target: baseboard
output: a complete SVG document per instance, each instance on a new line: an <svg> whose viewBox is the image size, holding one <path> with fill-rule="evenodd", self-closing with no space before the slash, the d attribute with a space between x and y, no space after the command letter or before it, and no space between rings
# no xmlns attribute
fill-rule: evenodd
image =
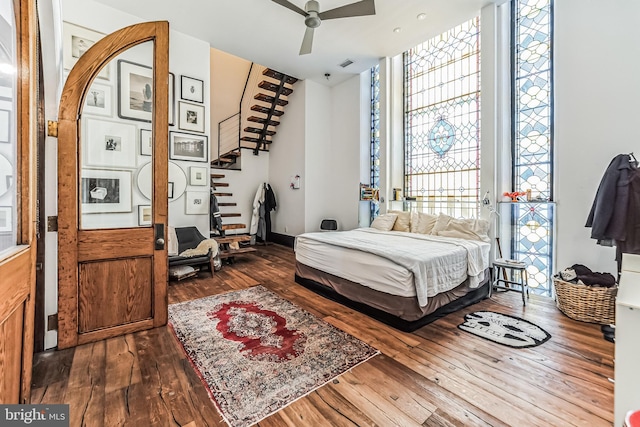
<svg viewBox="0 0 640 427"><path fill-rule="evenodd" d="M271 232L268 237L268 241L285 246L289 247L293 249L295 240L295 236L292 236L276 233Z"/></svg>

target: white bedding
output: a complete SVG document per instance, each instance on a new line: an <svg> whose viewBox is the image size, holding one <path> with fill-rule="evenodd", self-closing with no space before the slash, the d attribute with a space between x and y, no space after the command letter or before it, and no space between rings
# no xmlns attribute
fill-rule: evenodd
<svg viewBox="0 0 640 427"><path fill-rule="evenodd" d="M469 277L471 287L477 287L484 278L484 271L488 266L490 245L484 242L396 231L385 232L369 228L363 228L354 230L341 232L304 233L296 238L296 259L306 265L372 288L380 291L402 296L417 296L419 304L423 307L427 302L427 298L454 288Z"/></svg>

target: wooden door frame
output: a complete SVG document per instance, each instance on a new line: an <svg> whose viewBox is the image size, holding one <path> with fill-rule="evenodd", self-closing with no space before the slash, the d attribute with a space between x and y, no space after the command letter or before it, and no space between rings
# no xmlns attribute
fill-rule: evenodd
<svg viewBox="0 0 640 427"><path fill-rule="evenodd" d="M30 399L33 351L36 241L35 165L36 121L36 102L35 89L37 81L35 54L35 2L28 0L13 0L16 25L16 56L18 65L16 85L16 127L18 136L16 141L17 161L15 177L17 192L17 246L8 252L0 261L0 276L5 286L0 286L0 325L18 310L22 310L22 335L20 378L14 378L20 382L19 403L27 403ZM5 401L0 398L0 403L18 403ZM6 343L0 342L0 347Z"/></svg>
<svg viewBox="0 0 640 427"><path fill-rule="evenodd" d="M80 120L85 98L93 80L104 66L123 52L135 46L148 41L154 42L152 133L154 150L153 156L154 182L168 182L168 168L159 169L156 164L160 158L168 159L168 86L169 26L167 20L132 25L105 36L84 53L70 72L64 86L60 102L58 132L58 208L59 212L58 227L58 246L76 247L79 237L78 229L79 221L78 196L77 189L80 178L79 162ZM98 332L83 338L78 332L78 250L58 255L58 348L72 347L79 344L116 335L111 331ZM122 327L117 335L141 329L167 324L167 266L154 263L154 278L165 285L153 287L153 318L143 325L132 325ZM165 185L155 188L153 200L153 224L167 224L167 211L168 189Z"/></svg>

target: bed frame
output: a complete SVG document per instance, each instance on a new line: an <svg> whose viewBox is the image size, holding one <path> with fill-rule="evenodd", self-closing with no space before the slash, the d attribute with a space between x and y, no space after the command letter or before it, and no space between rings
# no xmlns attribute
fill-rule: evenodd
<svg viewBox="0 0 640 427"><path fill-rule="evenodd" d="M489 269L485 270L485 279L476 289L469 289L466 281L450 291L431 298L429 304L426 308L419 307L416 298L398 297L374 290L353 282L307 266L296 261L295 282L328 299L335 301L358 311L397 329L407 332L412 332L440 318L485 299L489 294L490 278ZM393 315L388 311L398 312Z"/></svg>

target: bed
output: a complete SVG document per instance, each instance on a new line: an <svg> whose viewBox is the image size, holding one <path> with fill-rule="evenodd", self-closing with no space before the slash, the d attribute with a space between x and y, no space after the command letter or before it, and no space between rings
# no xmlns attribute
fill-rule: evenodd
<svg viewBox="0 0 640 427"><path fill-rule="evenodd" d="M412 331L445 315L479 301L488 295L489 283L489 251L488 222L482 220L456 219L446 215L434 215L403 212L394 212L377 217L371 227L345 231L304 233L296 237L295 245L296 263L295 281L323 296L360 311L403 331Z"/></svg>

